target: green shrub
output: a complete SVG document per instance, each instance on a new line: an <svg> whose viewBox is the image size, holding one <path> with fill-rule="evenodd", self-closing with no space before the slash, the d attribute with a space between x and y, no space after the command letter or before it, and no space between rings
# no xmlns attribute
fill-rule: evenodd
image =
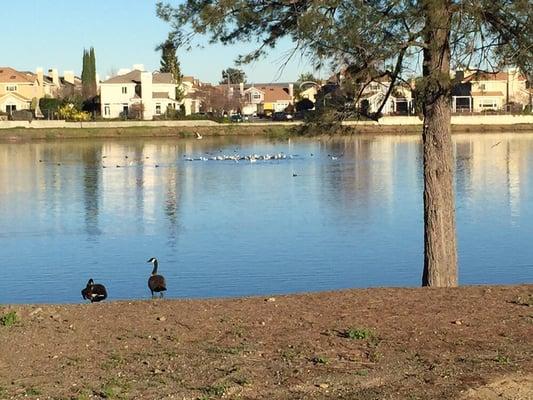
<svg viewBox="0 0 533 400"><path fill-rule="evenodd" d="M8 313L3 315L0 319L0 324L3 326L9 327L13 325L18 321L18 317L16 311L12 311Z"/></svg>

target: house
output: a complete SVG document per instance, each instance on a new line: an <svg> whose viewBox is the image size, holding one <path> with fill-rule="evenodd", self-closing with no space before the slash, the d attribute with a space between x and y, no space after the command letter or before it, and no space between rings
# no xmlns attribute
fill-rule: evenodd
<svg viewBox="0 0 533 400"><path fill-rule="evenodd" d="M371 77L353 79L350 75L347 68L343 68L337 73L330 77L325 85L324 84L318 94L322 101L327 102L327 99L340 98L350 102L353 97L355 102L354 107L362 112L367 114L376 113L381 107L381 115L387 115L395 114L404 115L410 115L413 111L414 101L413 97L412 82L396 81L387 99L387 96L392 82L389 76Z"/></svg>
<svg viewBox="0 0 533 400"><path fill-rule="evenodd" d="M403 115L410 115L413 111L413 93L410 85L403 82L395 85L386 102L381 110L381 114L386 115L398 114ZM362 92L359 102L359 106L363 108L366 107L369 113L374 113L378 111L389 91L392 82L387 78L382 78L371 82L361 87Z"/></svg>
<svg viewBox="0 0 533 400"><path fill-rule="evenodd" d="M456 71L454 75L455 82L456 82L452 91L453 100L452 104L453 112L473 112L477 113L487 111L505 110L510 111L513 107L520 110L530 103L530 97L527 87L527 78L516 68L511 68L507 71L493 72L478 71L476 70Z"/></svg>
<svg viewBox="0 0 533 400"><path fill-rule="evenodd" d="M203 83L198 79L191 76L183 76L180 88L183 94L183 98L180 106L184 109L185 115L195 114L200 112L202 103L202 89Z"/></svg>
<svg viewBox="0 0 533 400"><path fill-rule="evenodd" d="M314 85L306 87L300 91L298 96L299 100L307 99L313 102L314 103L316 103L316 99L320 85L316 84L314 84Z"/></svg>
<svg viewBox="0 0 533 400"><path fill-rule="evenodd" d="M130 117L151 120L155 116L161 115L165 113L167 109L175 109L179 106L176 100L176 89L177 85L171 73L151 72L144 71L142 66L135 66L133 70L126 72L106 80L100 84L101 108L101 113L102 117L107 119L114 118L123 118Z"/></svg>
<svg viewBox="0 0 533 400"><path fill-rule="evenodd" d="M294 104L294 87L293 83L265 84L254 84L246 85L242 83L238 85L242 103L242 113L246 115L261 114L272 114L272 113L286 110L289 106Z"/></svg>
<svg viewBox="0 0 533 400"><path fill-rule="evenodd" d="M63 77L59 76L58 69L48 69L48 75L44 74L43 68L37 68L35 73L28 71L18 71L9 67L0 67L0 111L10 113L17 110L30 110L32 106L37 107L37 102L40 98L47 97L65 97L72 94L81 93L81 79L75 76L72 71L65 71Z"/></svg>
<svg viewBox="0 0 533 400"><path fill-rule="evenodd" d="M9 67L0 67L0 111L10 114L17 110L27 110L31 109L33 99L37 99L43 96L42 88L35 74L25 72L21 72Z"/></svg>

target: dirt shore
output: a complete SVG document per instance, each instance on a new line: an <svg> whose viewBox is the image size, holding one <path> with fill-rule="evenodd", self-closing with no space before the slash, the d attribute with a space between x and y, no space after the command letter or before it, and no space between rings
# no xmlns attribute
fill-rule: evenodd
<svg viewBox="0 0 533 400"><path fill-rule="evenodd" d="M270 124L258 125L248 125L244 123L231 125L187 127L148 127L98 128L60 128L38 129L13 128L0 130L0 142L14 142L40 140L48 140L106 138L133 138L174 137L182 138L195 137L197 132L205 136L252 135L259 135L276 138L285 138L299 135L298 126ZM400 126L388 125L361 125L357 126L347 126L343 128L342 134L347 135L405 135L422 134L422 125L404 125ZM517 124L513 125L452 125L452 133L533 133L533 126L526 124Z"/></svg>
<svg viewBox="0 0 533 400"><path fill-rule="evenodd" d="M297 399L400 399L533 400L533 285L464 287L453 289L367 289L273 297L212 300L155 300L76 305L17 305L0 307L0 399ZM16 311L17 321L11 319Z"/></svg>

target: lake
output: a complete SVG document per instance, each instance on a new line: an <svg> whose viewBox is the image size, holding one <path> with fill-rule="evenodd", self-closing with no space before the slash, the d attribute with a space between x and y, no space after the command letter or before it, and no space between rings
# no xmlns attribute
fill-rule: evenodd
<svg viewBox="0 0 533 400"><path fill-rule="evenodd" d="M167 297L184 298L262 295L376 286L420 286L423 263L422 150L418 136L366 136L357 137L297 139L274 141L260 137L228 137L196 139L165 139L12 143L0 143L0 303L69 303L82 301L80 291L90 277L107 285L110 300L148 298L147 280L151 272L150 257L158 257L160 273L167 278ZM460 284L509 284L533 281L533 134L471 134L454 136L456 177L455 176Z"/></svg>

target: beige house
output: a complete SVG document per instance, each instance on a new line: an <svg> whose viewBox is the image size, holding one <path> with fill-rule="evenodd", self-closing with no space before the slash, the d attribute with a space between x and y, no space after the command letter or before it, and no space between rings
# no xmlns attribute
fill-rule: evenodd
<svg viewBox="0 0 533 400"><path fill-rule="evenodd" d="M182 79L181 85L180 87L182 91L184 96L181 102L180 107L184 108L185 115L195 114L200 112L202 101L201 87L203 86L202 82L198 79L191 76L183 76Z"/></svg>
<svg viewBox="0 0 533 400"><path fill-rule="evenodd" d="M530 102L530 96L527 87L527 81L524 75L516 68L511 68L504 72L493 72L475 71L469 70L456 72L456 76L460 82L457 86L459 87L453 98L453 111L456 112L464 111L477 113L486 111L509 110L513 107L521 109Z"/></svg>
<svg viewBox="0 0 533 400"><path fill-rule="evenodd" d="M47 97L64 97L81 91L81 79L75 76L72 71L65 71L64 76L60 77L57 69L48 69L48 76L44 72L42 68L37 68L35 73L27 71L18 71L9 67L0 67L0 111L10 113L17 110L29 110L32 106L32 102L36 103L40 98Z"/></svg>
<svg viewBox="0 0 533 400"><path fill-rule="evenodd" d="M244 115L263 114L270 114L276 112L283 111L290 105L294 105L294 87L293 83L267 84L256 84L246 85L242 83L238 85L242 103L242 112Z"/></svg>
<svg viewBox="0 0 533 400"><path fill-rule="evenodd" d="M0 111L5 112L9 114L17 110L31 109L32 99L37 99L43 96L43 88L40 84L35 74L25 72L21 72L9 67L0 67Z"/></svg>

